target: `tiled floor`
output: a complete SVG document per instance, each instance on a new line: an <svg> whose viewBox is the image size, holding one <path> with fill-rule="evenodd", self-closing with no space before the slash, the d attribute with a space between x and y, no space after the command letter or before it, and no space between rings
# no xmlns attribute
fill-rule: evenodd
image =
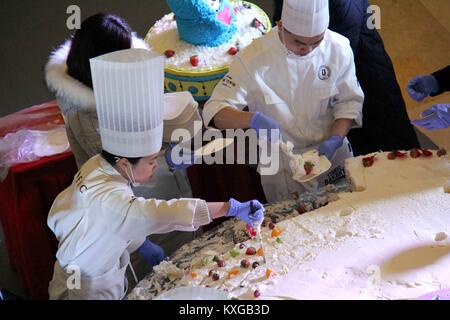
<svg viewBox="0 0 450 320"><path fill-rule="evenodd" d="M450 64L450 0L371 0L372 4L379 5L382 11L381 34L385 42L386 47L394 63L398 79L408 106L408 112L411 118L417 117L420 112L435 103L450 103L450 93L418 103L413 101L407 96L405 88L409 79L418 74L429 73ZM62 41L65 33L57 34L56 29L42 24L37 24L29 28L36 37L30 38L26 48L1 51L2 61L16 61L16 55L23 54L22 63L13 70L15 74L32 74L31 78L35 83L42 81L41 64L30 71L30 67L35 64L35 56L42 57L42 64L51 47ZM144 4L133 1L114 1L107 2L107 9L103 8L99 1L79 1L86 14L109 9L126 17L135 28L144 36L147 20L149 25L158 17L142 16L146 6L152 8L151 12L159 16L165 9L165 0L148 1ZM25 295L15 274L9 267L5 247L1 237L0 228L0 287L6 288L19 295ZM47 10L46 1L39 2L43 6L33 7L36 2L24 1L21 6L28 2L33 9L26 15L28 20L30 15L43 15L51 21L63 21L60 11L72 3L69 1L58 1L58 6L47 4L52 10ZM421 131L438 145L450 148L450 129L433 132ZM25 100L15 99L14 102L27 104L27 99L36 102L36 97L46 97L43 85L31 86L25 95ZM271 7L271 0L253 0L269 12ZM10 88L8 92L18 95L23 88L16 89ZM431 143L424 138L420 138L427 146ZM9 10L19 14L24 10ZM11 17L17 21L24 18ZM9 38L12 42L15 35ZM43 33L48 38L42 37ZM136 18L133 22L132 16Z"/></svg>

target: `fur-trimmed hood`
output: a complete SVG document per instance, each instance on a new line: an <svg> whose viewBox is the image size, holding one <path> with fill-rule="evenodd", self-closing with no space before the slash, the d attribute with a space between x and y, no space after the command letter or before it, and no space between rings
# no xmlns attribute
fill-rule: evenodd
<svg viewBox="0 0 450 320"><path fill-rule="evenodd" d="M67 72L67 65L66 63L69 52L70 52L71 40L68 40L50 54L49 60L45 68L45 79L49 90L55 94L58 99L78 108L84 109L92 111L95 110L95 99L93 90L77 80L71 77ZM132 41L132 48L136 48L149 49L149 46L144 41L133 34ZM69 111L68 110L67 106L60 105L63 112Z"/></svg>

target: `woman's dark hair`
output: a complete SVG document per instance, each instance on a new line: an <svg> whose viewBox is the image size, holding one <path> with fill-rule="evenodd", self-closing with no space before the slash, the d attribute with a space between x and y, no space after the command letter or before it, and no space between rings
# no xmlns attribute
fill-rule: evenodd
<svg viewBox="0 0 450 320"><path fill-rule="evenodd" d="M109 53L121 50L130 49L132 44L132 30L122 18L114 15L100 13L86 19L81 25L81 29L77 30L72 40L71 47L67 60L68 74L87 86L93 89L90 64L90 59Z"/></svg>
<svg viewBox="0 0 450 320"><path fill-rule="evenodd" d="M142 158L130 158L119 156L114 155L104 150L102 150L101 155L111 166L115 166L117 161L117 159L123 159L123 158L128 160L132 166L137 165Z"/></svg>

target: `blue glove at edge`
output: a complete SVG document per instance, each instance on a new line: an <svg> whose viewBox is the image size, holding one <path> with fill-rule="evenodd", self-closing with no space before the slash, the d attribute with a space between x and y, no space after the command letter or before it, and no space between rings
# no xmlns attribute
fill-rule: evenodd
<svg viewBox="0 0 450 320"><path fill-rule="evenodd" d="M419 119L411 121L413 125L422 127L427 129L431 131L433 130L444 129L450 127L450 104L436 104L426 110L422 113L423 119Z"/></svg>
<svg viewBox="0 0 450 320"><path fill-rule="evenodd" d="M263 205L257 200L253 200L248 202L242 203L232 198L231 198L229 202L230 203L230 207L226 217L236 217L250 225L255 226L259 225L263 222L265 209Z"/></svg>
<svg viewBox="0 0 450 320"><path fill-rule="evenodd" d="M336 152L343 144L344 138L338 135L333 135L323 142L321 144L319 147L319 155L324 155L331 161L333 157Z"/></svg>
<svg viewBox="0 0 450 320"><path fill-rule="evenodd" d="M419 102L423 101L427 97L439 91L439 84L434 76L430 75L421 75L415 77L409 81L407 88L409 94L412 99Z"/></svg>

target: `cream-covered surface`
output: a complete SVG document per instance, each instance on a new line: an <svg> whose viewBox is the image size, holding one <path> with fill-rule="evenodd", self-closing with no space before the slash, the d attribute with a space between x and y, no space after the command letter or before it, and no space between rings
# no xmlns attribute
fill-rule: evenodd
<svg viewBox="0 0 450 320"><path fill-rule="evenodd" d="M338 199L321 208L302 215L295 215L277 224L282 234L272 238L272 232L268 227L261 229L267 264L263 264L262 257L245 255L247 247L260 248L259 241L248 240L242 250L236 240L232 257L233 245L226 245L226 240L197 251L191 258L188 269L178 270L178 276L172 279L176 286L198 285L226 289L232 297L243 299L253 299L255 290L260 290L262 299L409 299L418 297L450 286L450 198L450 194L445 192L444 186L450 179L450 164L448 156L438 157L434 151L432 157L412 159L408 155L405 159L387 160L387 153L377 153L373 166L367 168L362 165L362 157L349 159L346 165L352 184L359 186L359 192L338 193ZM260 265L257 269L239 267L242 259L248 259L251 263L258 261ZM167 277L168 267L175 268L168 261L156 272L162 277ZM211 258L216 255L225 261L225 267L219 268ZM208 275L211 269L221 278L216 282ZM135 299L146 290L141 287L133 293ZM240 270L237 275L229 277L230 270ZM266 279L267 268L274 272ZM244 228L243 224L236 224L235 229Z"/></svg>
<svg viewBox="0 0 450 320"><path fill-rule="evenodd" d="M283 250L285 254L278 252L278 256L296 255L314 257L310 259L292 259L290 272L264 290L264 295L290 296L300 299L409 299L450 286L450 242L447 235L450 231L450 194L446 193L443 187L450 177L450 163L447 157L438 158L435 152L431 158L405 159L387 160L387 153L379 153L372 168L362 167L362 157L351 159L347 162L348 175L365 191L339 194L340 200L318 210L279 224L285 229Z"/></svg>

